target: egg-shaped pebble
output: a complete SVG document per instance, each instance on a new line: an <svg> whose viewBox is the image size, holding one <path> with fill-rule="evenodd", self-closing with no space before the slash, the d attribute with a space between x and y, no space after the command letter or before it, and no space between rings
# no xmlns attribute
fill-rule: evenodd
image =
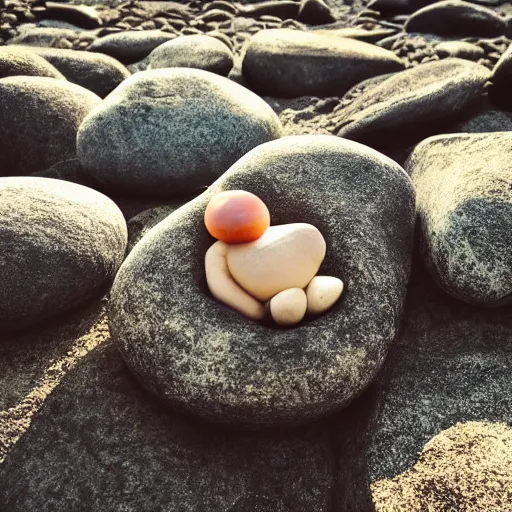
<svg viewBox="0 0 512 512"><path fill-rule="evenodd" d="M307 314L318 314L322 313L334 305L341 295L344 287L343 282L338 278L330 276L315 276L306 288L307 304Z"/></svg>
<svg viewBox="0 0 512 512"><path fill-rule="evenodd" d="M322 235L316 227L305 223L294 223L269 227L259 239L245 244L231 245L227 254L227 260L230 273L240 286L254 297L261 301L266 301L280 292L289 288L305 288L317 272L325 256L326 244Z"/></svg>
<svg viewBox="0 0 512 512"><path fill-rule="evenodd" d="M275 295L270 301L270 309L272 317L277 324L285 326L292 326L297 324L302 320L305 315L307 307L307 299L306 294L302 288L289 288Z"/></svg>

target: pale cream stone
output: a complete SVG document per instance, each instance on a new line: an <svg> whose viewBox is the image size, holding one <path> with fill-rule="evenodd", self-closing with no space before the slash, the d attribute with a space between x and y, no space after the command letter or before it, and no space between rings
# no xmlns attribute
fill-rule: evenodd
<svg viewBox="0 0 512 512"><path fill-rule="evenodd" d="M228 268L226 258L226 254L230 246L220 241L216 241L208 250L205 256L205 268L207 283L212 295L220 301L233 308L248 317L255 320L262 320L265 316L265 306L250 295L237 284L233 279Z"/></svg>
<svg viewBox="0 0 512 512"><path fill-rule="evenodd" d="M280 292L270 300L270 309L272 317L277 324L285 326L290 326L298 324L304 317L307 307L307 299L306 294L302 288L291 288Z"/></svg>
<svg viewBox="0 0 512 512"><path fill-rule="evenodd" d="M343 291L343 282L338 278L330 276L315 276L306 288L307 302L307 310L308 314L318 314L322 313L334 305L341 295Z"/></svg>
<svg viewBox="0 0 512 512"><path fill-rule="evenodd" d="M310 224L302 223L295 223L269 227L260 238L250 243L230 245L227 252L227 265L232 276L241 287L254 297L262 301L268 300L280 292L289 288L305 288L317 272L325 256L326 246L325 240L319 230Z"/></svg>

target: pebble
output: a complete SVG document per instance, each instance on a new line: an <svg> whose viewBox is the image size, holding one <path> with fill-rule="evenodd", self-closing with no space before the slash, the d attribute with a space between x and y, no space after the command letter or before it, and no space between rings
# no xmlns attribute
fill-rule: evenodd
<svg viewBox="0 0 512 512"><path fill-rule="evenodd" d="M339 113L337 135L381 147L389 142L391 129L396 137L407 132L411 135L413 125L417 131L420 123L423 134L430 130L439 130L439 122L447 125L458 118L463 117L467 110L477 105L481 100L485 83L490 77L490 72L484 67L472 62L460 59L446 59L439 61L426 63L394 75L361 95ZM435 121L438 126L432 126Z"/></svg>
<svg viewBox="0 0 512 512"><path fill-rule="evenodd" d="M222 42L217 38L206 35L192 35L188 36L183 36L163 44L159 46L152 51L147 58L148 65L148 69L156 69L174 67L181 67L201 69L225 76L228 75L233 66L233 55L231 50Z"/></svg>
<svg viewBox="0 0 512 512"><path fill-rule="evenodd" d="M81 87L61 79L25 76L15 76L0 79L0 144L3 149L0 161L0 176L24 175L46 169L53 164L76 156L76 137L79 126L90 111L102 101L97 95Z"/></svg>
<svg viewBox="0 0 512 512"><path fill-rule="evenodd" d="M483 49L471 43L460 41L444 41L444 42L437 44L435 48L437 54L443 58L450 57L466 59L473 61L477 61L485 56L485 53Z"/></svg>
<svg viewBox="0 0 512 512"><path fill-rule="evenodd" d="M104 54L75 50L70 50L54 48L44 48L32 47L32 51L58 69L66 79L73 83L77 84L93 92L101 98L106 96L131 74L126 67L114 58Z"/></svg>
<svg viewBox="0 0 512 512"><path fill-rule="evenodd" d="M302 288L289 288L275 295L270 301L270 311L273 319L278 325L291 327L301 322L305 315L308 303L306 294Z"/></svg>
<svg viewBox="0 0 512 512"><path fill-rule="evenodd" d="M254 147L281 135L281 126L277 116L267 103L250 91L221 76L202 70L182 68L167 68L136 73L115 89L83 122L77 136L77 155L86 172L109 190L136 196L171 197L195 192L210 184L231 166L240 157Z"/></svg>
<svg viewBox="0 0 512 512"><path fill-rule="evenodd" d="M111 56L117 59L124 64L130 64L141 60L146 57L158 46L175 38L174 34L160 30L134 31L129 30L107 35L96 39L89 48L89 51L103 53Z"/></svg>
<svg viewBox="0 0 512 512"><path fill-rule="evenodd" d="M310 25L320 25L329 24L335 22L336 18L328 5L322 0L301 0L300 7L298 14L298 21Z"/></svg>
<svg viewBox="0 0 512 512"><path fill-rule="evenodd" d="M127 239L126 224L121 212L111 200L94 190L65 181L34 177L11 177L0 179L0 241L3 251L0 278L3 284L0 291L0 318L2 329L15 330L25 328L45 319L69 310L84 302L112 280L124 257Z"/></svg>
<svg viewBox="0 0 512 512"><path fill-rule="evenodd" d="M457 0L444 0L425 7L412 15L405 25L405 30L410 33L415 32L431 34L446 37L497 37L506 33L507 23L505 19L499 16L493 11L485 7L474 5L468 2Z"/></svg>
<svg viewBox="0 0 512 512"><path fill-rule="evenodd" d="M307 314L320 314L326 311L333 306L340 297L343 291L343 282L338 278L330 276L315 276L310 282L306 288L307 302Z"/></svg>
<svg viewBox="0 0 512 512"><path fill-rule="evenodd" d="M263 302L268 300L278 293L289 288L304 288L316 274L324 258L326 249L325 240L317 228L309 224L301 223L293 223L284 225L272 226L265 231L262 236L253 242L230 246L227 255L227 263L231 275L240 286L254 297Z"/></svg>
<svg viewBox="0 0 512 512"><path fill-rule="evenodd" d="M357 40L341 37L332 32L304 32L288 29L263 30L251 38L247 46L242 65L243 76L257 92L271 96L284 97L295 97L308 95L325 96L341 95L358 82L370 77L404 69L403 63L390 51Z"/></svg>
<svg viewBox="0 0 512 512"><path fill-rule="evenodd" d="M488 92L492 102L501 107L510 109L512 106L512 95L510 92L510 86L512 82L512 45L510 45L501 57L493 69L491 81L492 85Z"/></svg>
<svg viewBox="0 0 512 512"><path fill-rule="evenodd" d="M64 79L64 76L53 66L44 59L33 52L22 48L5 46L0 48L0 78L19 75L49 77L59 79Z"/></svg>
<svg viewBox="0 0 512 512"><path fill-rule="evenodd" d="M410 173L416 190L421 246L421 251L430 273L445 291L463 301L483 306L496 306L512 302L512 194L512 171L507 157L512 148L512 132L492 132L494 133L441 135L427 139L415 148L406 165L406 169Z"/></svg>
<svg viewBox="0 0 512 512"><path fill-rule="evenodd" d="M94 29L99 27L103 24L97 12L93 7L85 5L68 5L57 2L46 1L45 4L46 9L43 16L48 19L60 20L77 26L86 29Z"/></svg>

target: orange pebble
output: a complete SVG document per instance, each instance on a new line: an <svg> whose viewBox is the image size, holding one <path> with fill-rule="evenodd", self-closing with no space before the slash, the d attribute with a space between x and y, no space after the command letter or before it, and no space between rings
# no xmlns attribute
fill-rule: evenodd
<svg viewBox="0 0 512 512"><path fill-rule="evenodd" d="M262 236L270 224L270 215L268 209L262 200L253 194L242 190L233 190L220 193L212 198L207 206L204 217L207 230L214 237L226 243L232 244L252 242Z"/></svg>

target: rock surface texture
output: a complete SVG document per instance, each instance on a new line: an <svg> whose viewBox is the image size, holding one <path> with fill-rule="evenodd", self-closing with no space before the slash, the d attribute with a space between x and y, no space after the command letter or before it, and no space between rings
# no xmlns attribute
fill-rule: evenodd
<svg viewBox="0 0 512 512"><path fill-rule="evenodd" d="M500 305L512 301L512 193L512 168L507 158L508 152L512 150L512 132L444 135L428 139L416 147L405 166L412 177L417 194L421 243L426 263L432 275L448 293L468 302L485 306Z"/></svg>

